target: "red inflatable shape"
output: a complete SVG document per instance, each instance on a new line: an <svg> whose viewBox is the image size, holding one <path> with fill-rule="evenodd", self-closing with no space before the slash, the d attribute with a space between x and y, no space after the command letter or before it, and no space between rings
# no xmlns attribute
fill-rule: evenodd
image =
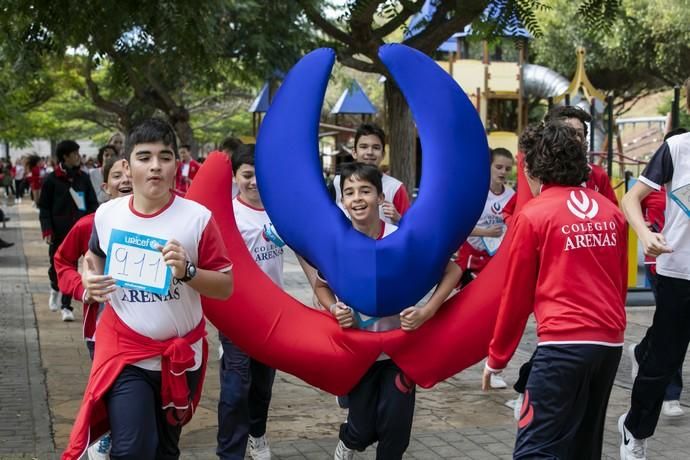
<svg viewBox="0 0 690 460"><path fill-rule="evenodd" d="M382 352L386 352L413 381L424 388L428 388L485 358L494 328L507 265L507 255L512 235L509 229L502 247L476 280L460 293L448 299L437 314L419 329L413 332L394 331L375 333L351 329L343 330L329 314L315 310L302 304L274 284L253 261L236 227L231 202L232 171L228 156L214 152L202 165L186 197L202 204L210 209L222 230L224 240L234 264L235 289L233 295L225 301L202 298L205 315L224 334L250 355L268 365L294 375L314 386L334 394L343 395L350 391ZM519 193L529 193L529 188L520 180Z"/></svg>

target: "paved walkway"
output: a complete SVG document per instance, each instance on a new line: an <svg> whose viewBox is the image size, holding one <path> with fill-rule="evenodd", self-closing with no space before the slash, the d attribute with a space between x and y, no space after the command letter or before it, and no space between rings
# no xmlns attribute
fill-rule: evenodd
<svg viewBox="0 0 690 460"><path fill-rule="evenodd" d="M75 302L76 322L62 323L58 314L48 310L47 247L41 240L36 211L26 204L4 208L12 218L6 230L0 230L0 238L17 243L14 248L0 250L0 346L3 351L0 360L0 460L34 458L43 460L56 458L66 442L83 390L90 365L86 349L81 338L81 307ZM504 403L516 396L511 390L493 391L487 394L479 390L481 365L477 365L438 385L435 389L418 391L412 442L405 459L485 459L510 458L515 434L512 412ZM275 384L268 431L275 459L331 459L338 427L347 413L338 408L332 396L315 389L287 374L279 373ZM181 442L184 459L214 459L216 416L218 393L218 361L211 361L209 367L202 403L192 423L185 428ZM650 442L649 459L684 459L690 456L690 401L684 395L683 404L689 415L675 420L662 419L655 437ZM631 386L629 360L624 356L613 390L606 427L605 458L618 458L617 418L627 407ZM286 287L293 296L306 301L312 297L295 259L289 258L286 267ZM653 310L649 308L629 309L627 342L638 341L651 320ZM535 335L531 325L515 358L506 372L506 381L514 382L519 364L528 359L534 347ZM371 449L355 458L373 459L375 450ZM209 337L215 342L215 331L209 330Z"/></svg>

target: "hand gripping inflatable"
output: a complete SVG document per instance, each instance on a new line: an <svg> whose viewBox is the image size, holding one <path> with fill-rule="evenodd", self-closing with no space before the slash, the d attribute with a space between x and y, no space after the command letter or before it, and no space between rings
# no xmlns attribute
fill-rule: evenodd
<svg viewBox="0 0 690 460"><path fill-rule="evenodd" d="M277 230L286 243L318 268L336 293L345 303L365 314L378 317L396 314L406 307L416 304L440 279L452 253L467 237L481 214L489 185L489 154L483 127L472 104L454 80L426 55L404 45L387 45L380 48L379 55L405 96L416 121L423 149L420 195L401 221L399 230L381 241L373 240L356 231L328 195L323 179L318 154L318 128L323 98L334 61L334 52L329 49L319 49L307 55L291 70L274 99L259 132L257 141L256 172L263 203Z"/></svg>

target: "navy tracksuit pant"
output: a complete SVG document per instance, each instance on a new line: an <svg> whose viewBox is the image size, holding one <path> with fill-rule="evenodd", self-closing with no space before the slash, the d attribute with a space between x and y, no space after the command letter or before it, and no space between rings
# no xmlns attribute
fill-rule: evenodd
<svg viewBox="0 0 690 460"><path fill-rule="evenodd" d="M621 347L584 344L557 344L539 346L533 357L532 366L526 385L513 458L518 459L558 459L597 460L601 458L604 423L608 401L622 352Z"/></svg>
<svg viewBox="0 0 690 460"><path fill-rule="evenodd" d="M347 422L341 425L339 436L347 448L363 451L372 444L378 441L376 456L376 460L401 460L409 444L415 404L415 386L390 359L376 361L348 395L349 409Z"/></svg>
<svg viewBox="0 0 690 460"><path fill-rule="evenodd" d="M169 424L167 411L162 409L161 388L161 372L146 370L129 364L122 371L105 397L111 429L112 448L110 454L110 460L177 460L180 455L178 445L182 426ZM194 393L200 382L201 369L186 373L190 394Z"/></svg>
<svg viewBox="0 0 690 460"><path fill-rule="evenodd" d="M275 370L251 358L227 338L220 334L220 338L223 349L223 355L220 372L220 396L218 406L218 413L217 456L223 460L244 460L249 434L253 437L260 437L265 435L268 412L272 395L272 388L275 377Z"/></svg>

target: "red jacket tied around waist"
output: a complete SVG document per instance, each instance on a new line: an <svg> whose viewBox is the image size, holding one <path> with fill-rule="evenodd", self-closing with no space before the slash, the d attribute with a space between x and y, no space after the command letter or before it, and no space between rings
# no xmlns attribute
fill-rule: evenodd
<svg viewBox="0 0 690 460"><path fill-rule="evenodd" d="M89 444L109 430L108 416L104 398L107 393L124 367L155 356L161 356L161 395L164 408L173 408L183 411L185 416L180 419L182 424L187 424L200 399L208 352L204 319L186 336L159 341L141 335L129 328L108 305L103 312L97 328L98 340L94 360L82 403L70 436L69 443L62 456L62 460L77 460L83 455ZM194 395L190 395L185 372L195 365L194 352L191 345L203 338L203 351L200 382Z"/></svg>

